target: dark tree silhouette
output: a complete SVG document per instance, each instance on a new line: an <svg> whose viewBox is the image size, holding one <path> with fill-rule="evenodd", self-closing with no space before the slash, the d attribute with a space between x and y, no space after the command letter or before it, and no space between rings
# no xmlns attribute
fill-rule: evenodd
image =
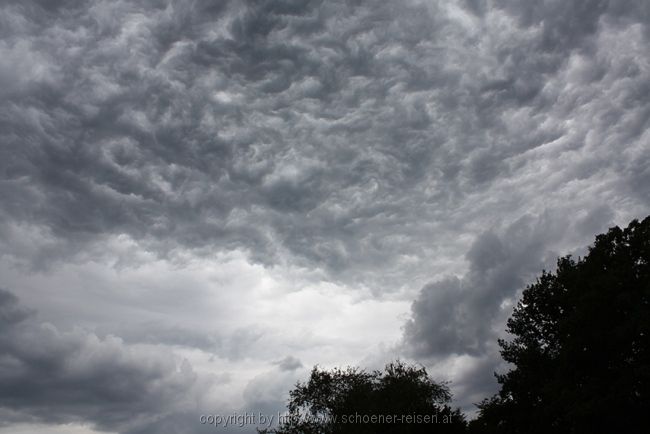
<svg viewBox="0 0 650 434"><path fill-rule="evenodd" d="M501 389L498 395L479 404L479 417L470 424L471 432L526 433L594 433L603 432L648 433L650 429L647 412L650 408L650 221L648 216L640 223L634 219L625 230L615 227L597 237L585 258L574 261L570 256L559 259L555 273L543 272L535 283L526 288L506 328L515 338L499 342L503 358L514 366L507 374L497 376Z"/></svg>
<svg viewBox="0 0 650 434"><path fill-rule="evenodd" d="M466 427L465 419L458 409L454 410L449 406L451 395L447 386L433 381L423 367L410 366L398 361L386 366L384 372L378 371L369 372L355 368L324 370L315 367L306 383L298 383L290 393L287 416L276 429L259 431L263 433L291 434L332 433L414 433L435 432L456 433L464 432Z"/></svg>

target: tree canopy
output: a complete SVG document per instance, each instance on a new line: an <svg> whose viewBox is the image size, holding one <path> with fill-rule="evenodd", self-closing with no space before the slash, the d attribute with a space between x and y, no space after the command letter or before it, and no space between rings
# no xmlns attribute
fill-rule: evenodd
<svg viewBox="0 0 650 434"><path fill-rule="evenodd" d="M508 373L496 376L502 388L497 395L480 403L479 417L470 424L473 432L534 433L650 432L647 414L650 402L650 216L640 222L633 220L625 230L615 227L598 237L586 256L576 261L569 256L558 259L556 273L543 272L534 284L527 287L507 324L507 330L514 338L500 341L502 358L514 366Z"/></svg>
<svg viewBox="0 0 650 434"><path fill-rule="evenodd" d="M408 365L399 361L386 365L384 371L369 372L356 368L322 370L315 366L307 383L298 383L291 392L287 415L276 429L260 431L264 433L288 434L363 433L414 433L435 432L456 433L465 432L466 422L460 411L449 406L451 395L446 384L433 381L428 375L425 368Z"/></svg>

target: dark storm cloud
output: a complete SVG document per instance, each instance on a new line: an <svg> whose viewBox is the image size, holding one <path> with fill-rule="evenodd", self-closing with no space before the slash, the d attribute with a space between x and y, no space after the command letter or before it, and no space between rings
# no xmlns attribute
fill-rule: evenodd
<svg viewBox="0 0 650 434"><path fill-rule="evenodd" d="M200 390L195 373L187 362L177 363L172 354L161 350L126 345L121 339L111 336L101 339L94 334L80 329L64 332L50 324L38 322L36 316L20 306L16 297L5 290L0 290L0 406L4 415L1 425L16 422L70 423L75 422L90 423L101 429L123 432L150 424L162 414L186 411L192 407L194 398Z"/></svg>
<svg viewBox="0 0 650 434"><path fill-rule="evenodd" d="M0 331L12 326L16 323L19 323L30 315L31 312L19 306L17 297L10 292L0 287L0 327L1 325Z"/></svg>
<svg viewBox="0 0 650 434"><path fill-rule="evenodd" d="M504 231L500 236L489 230L475 240L466 256L469 263L469 272L461 278L451 277L426 285L412 305L413 318L406 325L405 338L414 348L415 354L421 356L446 356L452 354L479 355L485 353L485 345L495 339L494 320L498 319L502 302L512 298L526 283L525 278L547 266L555 257L548 258L545 249L551 227L548 222L534 221L530 218L522 218Z"/></svg>
<svg viewBox="0 0 650 434"><path fill-rule="evenodd" d="M577 245L575 238L588 239L611 222L612 210L604 206L581 218L567 223L565 216L547 214L537 218L526 216L497 232L489 229L475 239L466 255L469 266L468 272L462 277L448 277L424 286L412 305L411 316L404 328L404 338L405 352L417 358L438 361L451 357L465 356L470 366L454 384L459 403L471 411L471 405L494 393L497 384L493 373L507 370L498 352L497 339L504 336L505 320L511 314L516 296L544 270L554 270L556 259L561 254L584 255L584 247L560 253L559 249L566 243Z"/></svg>
<svg viewBox="0 0 650 434"><path fill-rule="evenodd" d="M528 152L559 140L569 149L580 149L589 131L627 143L639 141L647 127L648 97L630 100L637 116L628 129L610 130L623 117L623 110L596 96L600 86L619 95L638 91L647 96L648 67L633 51L619 68L607 63L613 49L598 43L598 35L638 28L642 44L647 36L647 5L639 1L626 7L600 2L461 2L457 4L373 2L153 2L6 2L0 11L5 32L1 43L0 78L3 97L0 110L2 220L10 233L13 224L38 226L53 240L59 259L83 249L83 245L106 235L125 233L162 253L176 247L248 250L254 260L272 263L287 254L300 262L342 272L398 266L395 257L428 248L423 240L474 221L468 214L457 219L469 194L488 194L496 181L524 177L537 157ZM608 158L604 142L590 164L583 155L575 162L599 171L608 168L629 178L629 189L647 205L645 174L632 155L615 165ZM584 53L593 64L574 85L594 87L592 92L555 88L572 57ZM590 106L604 118L595 125L585 125L580 114ZM429 228L404 223L429 220ZM16 256L14 244L3 248ZM37 266L46 260L32 257Z"/></svg>
<svg viewBox="0 0 650 434"><path fill-rule="evenodd" d="M302 362L294 356L288 356L283 359L277 362L276 363L281 371L293 371L299 368L302 368L303 366Z"/></svg>

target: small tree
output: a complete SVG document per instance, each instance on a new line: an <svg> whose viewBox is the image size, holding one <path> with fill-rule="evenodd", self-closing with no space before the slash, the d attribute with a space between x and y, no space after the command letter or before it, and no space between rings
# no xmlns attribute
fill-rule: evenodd
<svg viewBox="0 0 650 434"><path fill-rule="evenodd" d="M507 373L497 376L501 389L498 395L481 403L478 419L471 424L472 430L478 432L521 433L539 433L650 432L647 411L650 407L650 216L640 223L635 220L624 230L616 227L598 236L585 258L575 261L570 257L560 258L555 274L543 272L536 282L527 288L507 324L507 331L515 337L510 341L499 341L503 358L515 367Z"/></svg>
<svg viewBox="0 0 650 434"><path fill-rule="evenodd" d="M336 433L390 433L463 432L466 426L464 418L458 409L454 410L449 406L451 395L447 386L433 381L428 375L425 368L412 366L397 361L386 366L384 372L378 371L368 372L355 368L324 370L314 367L307 383L298 383L290 393L287 416L276 429L259 431L263 433L287 434Z"/></svg>

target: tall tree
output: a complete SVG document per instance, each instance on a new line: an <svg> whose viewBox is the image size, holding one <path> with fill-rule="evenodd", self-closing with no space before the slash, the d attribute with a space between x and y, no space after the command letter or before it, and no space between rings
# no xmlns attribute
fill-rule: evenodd
<svg viewBox="0 0 650 434"><path fill-rule="evenodd" d="M454 410L449 406L451 395L447 386L433 381L428 375L424 367L410 366L398 361L386 366L384 372L376 371L369 372L355 368L324 370L314 367L307 383L298 383L291 392L287 415L277 429L260 431L264 433L286 434L365 433L426 433L433 432L456 433L464 432L466 427L465 419L458 409Z"/></svg>
<svg viewBox="0 0 650 434"><path fill-rule="evenodd" d="M497 395L479 404L479 417L471 423L472 432L537 433L650 432L647 411L650 407L650 216L639 222L634 220L623 230L616 226L598 237L585 257L576 261L569 256L559 259L555 273L543 272L534 284L527 287L507 324L507 330L514 338L500 341L502 358L514 366L508 373L496 376L502 388Z"/></svg>

